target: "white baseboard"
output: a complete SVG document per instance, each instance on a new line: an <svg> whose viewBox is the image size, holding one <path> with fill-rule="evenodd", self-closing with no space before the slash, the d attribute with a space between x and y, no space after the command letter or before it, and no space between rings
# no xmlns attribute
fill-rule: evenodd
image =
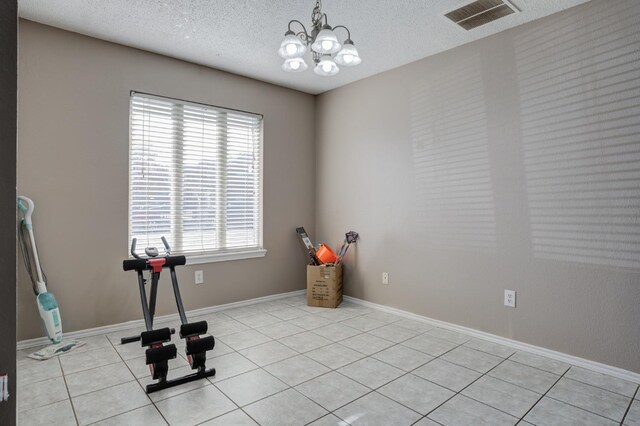
<svg viewBox="0 0 640 426"><path fill-rule="evenodd" d="M495 343L536 354L597 372L640 384L640 374L586 359L488 333L423 316L399 309L378 304L349 296L343 296L344 300L368 307L450 330L459 332ZM190 316L200 316L231 309L280 299L307 293L305 289L296 291L267 296L194 310L186 312ZM123 323L65 333L64 337L70 339L79 339L102 334L115 332L143 326L145 322L141 319ZM45 337L41 337L17 342L17 349L20 350L49 344L49 340ZM179 320L178 313L156 317L154 323L160 323Z"/></svg>
<svg viewBox="0 0 640 426"><path fill-rule="evenodd" d="M343 300L375 309L443 328L459 332L495 343L500 344L546 357L621 379L640 384L640 374L630 371L575 356L514 340L466 327L430 318L395 308L389 307L349 296L343 296Z"/></svg>
<svg viewBox="0 0 640 426"><path fill-rule="evenodd" d="M193 310L186 312L187 316L200 316L231 309L285 298L302 294L306 294L306 290L298 290L292 292L277 294L236 302ZM140 319L117 324L76 331L64 333L64 339L78 339L135 328L137 327L144 326L144 320ZM49 344L51 342L45 337L17 341L17 350L26 349ZM178 313L154 317L154 323L157 324L179 320Z"/></svg>

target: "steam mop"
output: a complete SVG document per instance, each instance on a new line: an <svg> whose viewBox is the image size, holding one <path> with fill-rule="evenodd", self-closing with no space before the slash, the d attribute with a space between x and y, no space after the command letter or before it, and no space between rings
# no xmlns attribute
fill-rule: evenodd
<svg viewBox="0 0 640 426"><path fill-rule="evenodd" d="M74 340L62 341L62 326L59 308L56 300L53 294L47 291L46 278L41 266L37 251L33 230L32 215L34 208L33 200L23 196L19 196L17 202L19 211L22 215L18 236L25 267L31 279L33 290L36 296L36 303L47 336L52 344L29 355L29 357L38 360L44 360L70 351L83 345L84 342ZM25 233L29 235L25 239Z"/></svg>

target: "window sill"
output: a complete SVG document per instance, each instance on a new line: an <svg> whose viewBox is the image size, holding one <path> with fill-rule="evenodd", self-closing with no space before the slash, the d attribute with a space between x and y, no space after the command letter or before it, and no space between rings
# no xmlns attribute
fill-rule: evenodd
<svg viewBox="0 0 640 426"><path fill-rule="evenodd" d="M264 257L267 253L267 249L252 249L250 250L229 252L196 256L187 256L187 265L192 265L228 261L258 258Z"/></svg>

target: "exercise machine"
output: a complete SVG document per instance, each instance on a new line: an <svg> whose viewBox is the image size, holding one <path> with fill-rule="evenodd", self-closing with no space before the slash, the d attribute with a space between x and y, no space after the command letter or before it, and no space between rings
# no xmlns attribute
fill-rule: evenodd
<svg viewBox="0 0 640 426"><path fill-rule="evenodd" d="M17 204L21 216L18 235L20 248L25 267L31 281L32 288L36 296L36 303L47 337L52 344L27 356L37 360L45 360L68 352L83 345L85 343L77 340L62 341L62 324L59 306L53 294L47 290L46 276L42 268L38 254L33 228L32 215L36 206L30 198L18 195Z"/></svg>
<svg viewBox="0 0 640 426"><path fill-rule="evenodd" d="M145 250L146 258L136 253L136 238L132 238L131 255L135 258L122 261L124 271L137 271L138 284L146 331L136 336L127 337L120 339L122 344L140 341L142 347L146 347L146 363L149 367L153 379L158 381L146 386L146 392L150 393L196 380L206 377L214 376L217 371L213 368L206 370L206 353L214 348L215 342L213 335L203 336L208 331L208 325L206 321L190 323L186 317L180 293L175 267L187 264L185 256L172 256L170 247L165 237L161 237L164 248L164 255L160 256L159 249L149 246ZM168 361L177 357L177 351L176 346L170 342L175 329L165 328L154 329L153 324L155 312L158 284L161 272L165 268L169 269L174 294L179 316L181 321L179 337L185 339L187 359L190 365L197 372L167 381ZM148 280L144 276L144 271L148 272L150 282L150 293L147 299L146 286Z"/></svg>

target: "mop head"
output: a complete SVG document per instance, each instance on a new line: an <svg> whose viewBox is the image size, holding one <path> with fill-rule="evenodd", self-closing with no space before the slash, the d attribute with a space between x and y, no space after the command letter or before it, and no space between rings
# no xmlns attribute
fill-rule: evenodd
<svg viewBox="0 0 640 426"><path fill-rule="evenodd" d="M43 348L33 353L28 355L28 357L37 360L46 360L51 358L57 356L67 353L79 347L83 346L86 343L81 341L75 340L71 340L67 341L63 341L57 344L53 344Z"/></svg>

